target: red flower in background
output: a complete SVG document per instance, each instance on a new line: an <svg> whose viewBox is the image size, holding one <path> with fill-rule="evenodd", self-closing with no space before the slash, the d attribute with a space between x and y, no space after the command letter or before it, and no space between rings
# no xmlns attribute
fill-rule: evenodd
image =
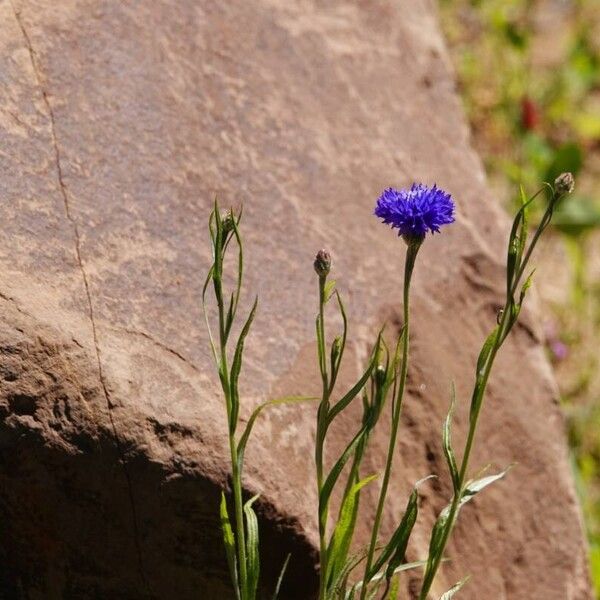
<svg viewBox="0 0 600 600"><path fill-rule="evenodd" d="M532 99L527 96L524 96L521 101L521 125L527 132L535 129L539 122L539 110L537 104Z"/></svg>

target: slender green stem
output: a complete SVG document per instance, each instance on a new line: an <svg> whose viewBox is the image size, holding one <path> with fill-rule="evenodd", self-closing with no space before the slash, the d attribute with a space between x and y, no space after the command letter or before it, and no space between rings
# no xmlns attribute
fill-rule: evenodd
<svg viewBox="0 0 600 600"><path fill-rule="evenodd" d="M423 585L418 600L426 600L432 584L442 559L444 550L454 526L463 493L465 489L468 466L475 437L479 417L488 381L497 353L513 325L511 312L514 305L514 295L521 280L533 251L541 235L550 222L555 204L559 199L557 195L553 195L538 227L515 275L508 293L494 342L482 373L478 374L471 405L476 408L470 417L469 429L459 472L458 487L454 494L438 553L433 562L432 567Z"/></svg>
<svg viewBox="0 0 600 600"><path fill-rule="evenodd" d="M322 396L317 417L317 428L315 450L315 460L317 476L317 489L318 499L320 499L323 483L324 426L329 406L329 395L330 391L327 370L324 313L326 276L322 274L319 278L319 303L318 336L318 345L319 363L322 381ZM320 549L320 573L319 600L325 600L327 563L327 550L326 529L328 509L319 505L319 527Z"/></svg>
<svg viewBox="0 0 600 600"><path fill-rule="evenodd" d="M242 600L245 600L245 595L247 576L247 570L245 536L243 513L243 503L241 473L238 467L238 459L237 446L235 438L235 429L231 425L232 404L227 355L227 336L224 309L221 274L222 270L222 250L216 247L215 260L216 277L214 282L218 308L219 328L220 361L221 381L226 402L228 422L228 430L232 471L232 481L234 496L236 535L236 543L238 556L240 580L240 589Z"/></svg>
<svg viewBox="0 0 600 600"><path fill-rule="evenodd" d="M428 577L424 582L418 600L426 600L428 594L442 559L444 550L454 525L466 481L466 475L483 398L495 357L499 349L507 324L510 305L508 300L503 311L494 346L491 351L483 373L481 377L481 384L476 387L473 401L476 409L471 418L467 439L459 473L458 488L453 497L448 517L447 525L444 530L439 552L434 560L433 565Z"/></svg>
<svg viewBox="0 0 600 600"><path fill-rule="evenodd" d="M408 369L409 351L409 296L411 279L417 254L421 243L410 243L407 248L405 263L403 298L404 308L404 318L403 349L400 378L396 396L394 400L392 412L392 423L384 475L380 492L366 561L360 600L364 600L368 591L369 573L373 563L374 555L390 479L396 445L397 435L399 427L403 397Z"/></svg>

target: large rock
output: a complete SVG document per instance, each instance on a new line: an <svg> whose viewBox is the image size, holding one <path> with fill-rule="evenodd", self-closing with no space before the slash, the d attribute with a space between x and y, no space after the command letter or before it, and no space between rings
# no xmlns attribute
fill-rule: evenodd
<svg viewBox="0 0 600 600"><path fill-rule="evenodd" d="M432 3L425 0L337 2L254 0L210 1L5 0L0 3L0 187L0 484L0 596L8 598L222 598L230 595L216 516L218 494L228 472L224 418L201 317L200 289L209 261L206 221L215 193L227 204L244 203L248 274L245 301L258 291L262 302L248 348L244 374L244 415L263 399L285 392L306 393L316 389L313 323L316 299L312 255L321 245L334 255L335 276L346 297L352 326L345 381L356 374L381 321L399 322L403 244L370 216L375 196L384 186L420 180L442 184L458 201L458 223L424 245L415 276L413 360L399 456L385 527L397 520L412 482L432 471L443 476L436 487L424 487L420 526L410 549L410 559L425 556L431 522L450 494L440 446L440 428L453 378L461 401L455 438L463 439L474 359L502 298L502 257L508 222L487 192L482 166L472 150ZM473 465L518 463L507 478L465 508L434 591L436 596L467 572L473 575L463 599L589 599L584 545L554 383L540 343L535 315L527 310L520 327L501 353L483 414ZM247 456L246 488L261 491L265 581L271 581L287 551L294 553L285 598L309 599L315 583L315 498L311 455L315 408L273 410L261 419ZM385 425L375 440L369 468L380 469L385 441ZM354 416L348 415L333 443L339 445ZM373 496L365 496L365 509L372 509Z"/></svg>

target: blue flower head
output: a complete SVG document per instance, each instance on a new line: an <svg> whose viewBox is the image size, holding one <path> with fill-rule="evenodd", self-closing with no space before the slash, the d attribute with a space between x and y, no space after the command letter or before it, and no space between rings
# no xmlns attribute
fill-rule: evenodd
<svg viewBox="0 0 600 600"><path fill-rule="evenodd" d="M407 243L414 241L421 242L428 231L439 232L441 226L454 222L454 203L450 195L435 185L431 188L419 183L413 183L410 189L397 190L393 188L386 189L378 199L375 209L375 215L381 218L383 222L398 230L398 235L402 236Z"/></svg>

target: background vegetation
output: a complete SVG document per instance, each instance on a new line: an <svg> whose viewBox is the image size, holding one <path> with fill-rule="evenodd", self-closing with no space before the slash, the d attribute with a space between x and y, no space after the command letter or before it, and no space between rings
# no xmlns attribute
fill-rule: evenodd
<svg viewBox="0 0 600 600"><path fill-rule="evenodd" d="M553 233L546 241L537 259L546 275L536 281L549 318L544 326L548 353L556 368L564 409L568 419L572 459L590 543L590 562L596 593L600 599L600 196L600 0L441 0L442 23L448 38L464 101L473 131L474 143L483 157L494 192L512 210L518 184L522 182L530 192L540 180L551 181L562 171L572 171L576 177L576 191L555 219Z"/></svg>

